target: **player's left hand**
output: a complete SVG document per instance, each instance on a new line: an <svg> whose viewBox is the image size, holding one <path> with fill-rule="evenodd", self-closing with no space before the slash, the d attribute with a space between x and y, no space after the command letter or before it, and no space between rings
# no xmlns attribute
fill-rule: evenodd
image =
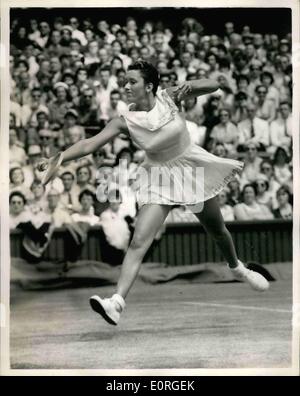
<svg viewBox="0 0 300 396"><path fill-rule="evenodd" d="M178 86L174 91L174 96L175 96L177 101L179 101L184 100L185 96L192 92L192 88L190 82L187 81Z"/></svg>

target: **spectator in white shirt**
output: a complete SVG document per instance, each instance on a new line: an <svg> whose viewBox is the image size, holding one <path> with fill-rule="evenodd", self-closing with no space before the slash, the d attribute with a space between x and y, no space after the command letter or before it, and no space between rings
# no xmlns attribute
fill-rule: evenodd
<svg viewBox="0 0 300 396"><path fill-rule="evenodd" d="M21 146L20 141L19 143L17 133L15 129L10 129L9 132L9 162L11 163L16 162L20 164L21 165L25 165L27 160L27 156L25 151Z"/></svg>
<svg viewBox="0 0 300 396"><path fill-rule="evenodd" d="M266 100L273 100L275 104L275 108L278 108L280 97L279 90L273 85L274 83L274 79L273 74L267 71L265 71L260 75L262 85L264 85L267 89L267 93Z"/></svg>
<svg viewBox="0 0 300 396"><path fill-rule="evenodd" d="M220 123L214 126L211 132L210 137L214 140L214 144L219 143L223 143L227 151L232 154L236 152L236 148L238 143L239 137L238 129L231 121L231 115L228 109L223 108L219 110Z"/></svg>
<svg viewBox="0 0 300 396"><path fill-rule="evenodd" d="M67 211L60 207L60 196L59 192L55 189L51 188L47 194L48 206L46 213L51 215L52 220L54 228L62 227L64 224L68 224L72 223L72 219L70 215Z"/></svg>
<svg viewBox="0 0 300 396"><path fill-rule="evenodd" d="M86 46L87 45L87 41L85 36L83 32L78 29L79 25L79 22L77 18L73 17L71 17L70 20L70 24L72 28L72 38L77 39L79 40L82 46Z"/></svg>
<svg viewBox="0 0 300 396"><path fill-rule="evenodd" d="M238 204L234 208L234 212L236 220L243 221L260 220L264 220L273 219L274 217L266 205L260 204L256 201L256 196L257 194L256 189L252 184L248 184L244 186L242 194L243 202Z"/></svg>
<svg viewBox="0 0 300 396"><path fill-rule="evenodd" d="M64 189L60 196L60 206L71 214L80 210L79 196L78 189L75 184L75 175L69 170L65 170L60 176L61 179L63 184Z"/></svg>
<svg viewBox="0 0 300 396"><path fill-rule="evenodd" d="M81 205L81 209L78 213L74 213L71 215L72 219L76 222L83 222L89 224L90 226L94 226L98 224L100 224L98 216L94 215L94 211L93 207L96 198L94 193L93 193L89 190L84 190L80 193L79 197L79 201Z"/></svg>
<svg viewBox="0 0 300 396"><path fill-rule="evenodd" d="M276 179L280 184L281 185L288 185L292 192L292 173L289 166L290 158L286 150L282 147L278 147L275 153L274 154L273 165L274 163L274 174Z"/></svg>
<svg viewBox="0 0 300 396"><path fill-rule="evenodd" d="M245 147L248 143L253 142L257 145L259 150L265 151L266 148L269 144L269 126L267 121L261 119L256 116L256 107L254 104L250 104L247 106L248 118L242 121L238 124L239 136L239 144L238 151L244 151Z"/></svg>
<svg viewBox="0 0 300 396"><path fill-rule="evenodd" d="M111 119L119 116L120 112L127 110L127 106L126 103L121 100L121 95L119 91L117 90L112 90L110 94L110 102L109 106L107 110L108 120L106 121L110 121Z"/></svg>
<svg viewBox="0 0 300 396"><path fill-rule="evenodd" d="M256 114L256 116L263 120L265 120L270 123L271 121L275 119L276 113L276 104L274 101L267 98L268 92L268 88L264 85L258 85L255 90L254 104L255 103L257 107Z"/></svg>
<svg viewBox="0 0 300 396"><path fill-rule="evenodd" d="M291 108L290 103L286 102L281 102L279 107L279 111L280 115L273 121L271 122L270 127L270 137L271 145L268 149L268 152L274 153L278 147L283 147L286 151L290 152L291 148L292 140L292 119Z"/></svg>
<svg viewBox="0 0 300 396"><path fill-rule="evenodd" d="M245 151L246 149L246 155L244 159L244 163L245 165L242 173L240 183L241 181L241 187L246 184L255 182L259 173L260 173L260 166L262 162L262 158L258 156L257 144L255 142L251 142L246 145Z"/></svg>

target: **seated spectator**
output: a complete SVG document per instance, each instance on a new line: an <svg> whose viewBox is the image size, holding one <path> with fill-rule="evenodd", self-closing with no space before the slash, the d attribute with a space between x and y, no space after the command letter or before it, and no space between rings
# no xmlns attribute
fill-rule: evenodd
<svg viewBox="0 0 300 396"><path fill-rule="evenodd" d="M94 92L92 88L87 88L83 90L83 91L79 101L79 105L77 109L78 111L79 117L78 121L80 125L85 126L98 126L99 124L99 108L96 102Z"/></svg>
<svg viewBox="0 0 300 396"><path fill-rule="evenodd" d="M85 59L84 60L85 65L89 65L95 63L100 63L100 60L98 56L99 49L99 45L97 41L95 40L91 41L90 41L87 46L87 51L84 56Z"/></svg>
<svg viewBox="0 0 300 396"><path fill-rule="evenodd" d="M274 101L269 99L267 99L268 89L266 86L262 85L258 85L255 90L255 96L253 100L256 105L256 116L261 119L266 121L269 123L275 119L276 113L276 105Z"/></svg>
<svg viewBox="0 0 300 396"><path fill-rule="evenodd" d="M36 87L31 90L31 97L29 102L24 104L21 108L21 123L25 128L30 121L37 122L37 114L39 111L43 111L48 114L48 108L43 104L42 99L42 93L40 89Z"/></svg>
<svg viewBox="0 0 300 396"><path fill-rule="evenodd" d="M267 71L263 71L260 77L261 81L261 84L267 88L267 91L266 100L270 100L274 102L275 106L275 108L278 108L280 99L280 95L278 90L274 85L274 79L273 74Z"/></svg>
<svg viewBox="0 0 300 396"><path fill-rule="evenodd" d="M30 124L36 126L37 131L41 130L42 129L48 129L50 128L49 117L49 112L44 110L39 110L36 115L36 124Z"/></svg>
<svg viewBox="0 0 300 396"><path fill-rule="evenodd" d="M276 180L274 174L274 168L273 164L271 160L266 159L261 162L260 169L261 173L265 175L267 177L269 185L269 190L272 196L273 204L273 209L276 205L274 206L276 195L277 190L279 189L280 185Z"/></svg>
<svg viewBox="0 0 300 396"><path fill-rule="evenodd" d="M228 158L228 152L224 144L222 143L217 143L213 145L213 154L222 158Z"/></svg>
<svg viewBox="0 0 300 396"><path fill-rule="evenodd" d="M95 193L95 189L91 182L92 174L90 167L88 166L82 165L84 166L79 166L76 171L76 179L77 183L76 185L78 193L78 194L82 191L86 189L87 189Z"/></svg>
<svg viewBox="0 0 300 396"><path fill-rule="evenodd" d="M21 166L26 164L27 160L27 156L25 151L18 139L17 132L15 129L10 129L9 132L9 161L10 163L14 163L16 162L20 164Z"/></svg>
<svg viewBox="0 0 300 396"><path fill-rule="evenodd" d="M250 184L246 184L243 189L242 196L243 202L238 204L234 206L234 212L236 220L241 221L263 220L274 219L273 215L270 211L265 205L257 203L256 199L257 193L256 188Z"/></svg>
<svg viewBox="0 0 300 396"><path fill-rule="evenodd" d="M231 109L233 108L234 100L233 88L231 87L230 87L228 79L226 75L224 74L219 73L217 80L219 83L221 91L220 92L221 96L221 100L224 107Z"/></svg>
<svg viewBox="0 0 300 396"><path fill-rule="evenodd" d="M237 90L238 92L242 92L248 97L246 98L250 97L249 84L249 79L247 75L238 75L236 79Z"/></svg>
<svg viewBox="0 0 300 396"><path fill-rule="evenodd" d="M72 144L73 144L79 140L85 138L85 131L83 127L78 124L78 116L79 118L78 112L74 109L69 109L66 113L64 117L64 123L63 128L59 131L58 140L58 146L62 148L67 147Z"/></svg>
<svg viewBox="0 0 300 396"><path fill-rule="evenodd" d="M128 224L123 216L120 212L120 206L122 202L122 197L119 190L111 190L108 197L109 207L101 213L100 218L101 225L103 230L106 242L106 248L103 249L103 260L112 264L121 264L124 254L128 247L130 239L130 232Z"/></svg>
<svg viewBox="0 0 300 396"><path fill-rule="evenodd" d="M71 214L80 210L79 195L77 187L76 189L75 180L75 175L70 171L68 170L63 172L60 176L61 179L63 184L64 189L60 196L60 204L63 209L67 211Z"/></svg>
<svg viewBox="0 0 300 396"><path fill-rule="evenodd" d="M79 201L81 206L81 210L77 213L73 213L71 216L73 220L73 221L86 223L92 226L99 224L99 217L95 215L94 214L94 210L93 206L96 199L95 194L93 193L89 190L83 190L79 195Z"/></svg>
<svg viewBox="0 0 300 396"><path fill-rule="evenodd" d="M48 206L46 212L46 213L51 215L53 227L56 228L62 227L63 225L72 223L72 219L68 212L62 208L60 206L60 196L59 192L55 189L51 188L47 195Z"/></svg>
<svg viewBox="0 0 300 396"><path fill-rule="evenodd" d="M278 189L276 196L278 204L278 208L273 211L275 218L288 219L292 219L293 217L293 209L291 203L291 194L288 187L284 186L283 186Z"/></svg>
<svg viewBox="0 0 300 396"><path fill-rule="evenodd" d="M238 125L239 135L239 140L238 151L244 151L246 147L250 142L254 142L258 147L259 150L264 151L269 144L269 127L268 122L264 120L257 117L256 112L257 110L255 104L249 104L247 107L248 116L245 120L241 121Z"/></svg>
<svg viewBox="0 0 300 396"><path fill-rule="evenodd" d="M107 109L107 113L108 119L106 120L107 122L111 120L111 119L119 116L120 112L125 111L127 110L127 106L126 103L121 100L121 95L119 91L117 90L112 90L110 94L110 103L108 108Z"/></svg>
<svg viewBox="0 0 300 396"><path fill-rule="evenodd" d="M245 147L246 153L246 155L244 159L244 168L241 177L241 183L242 185L255 182L259 173L260 173L260 166L262 162L262 159L258 154L257 144L253 142L249 142Z"/></svg>
<svg viewBox="0 0 300 396"><path fill-rule="evenodd" d="M268 149L268 153L269 152L273 154L278 147L283 147L289 154L291 149L292 143L292 117L290 104L287 102L281 102L279 108L279 115L276 119L271 122L270 127L270 139L271 145Z"/></svg>
<svg viewBox="0 0 300 396"><path fill-rule="evenodd" d="M36 214L40 212L44 212L46 210L47 206L47 201L45 191L45 187L41 182L40 180L34 180L31 186L32 197L28 203L31 211L32 213Z"/></svg>
<svg viewBox="0 0 300 396"><path fill-rule="evenodd" d="M55 155L59 152L59 149L55 146L54 141L54 132L48 129L43 129L39 131L39 138L41 145L41 155L44 157L49 158Z"/></svg>
<svg viewBox="0 0 300 396"><path fill-rule="evenodd" d="M292 173L290 169L289 164L290 159L288 154L284 148L282 147L278 147L274 154L273 162L274 168L274 174L275 178L281 186L282 185L288 185L291 189L292 192Z"/></svg>
<svg viewBox="0 0 300 396"><path fill-rule="evenodd" d="M227 192L228 190L227 196L227 200L229 205L234 206L238 203L241 203L242 201L241 193L240 188L240 182L238 178L235 178L231 180L227 186Z"/></svg>
<svg viewBox="0 0 300 396"><path fill-rule="evenodd" d="M225 222L230 221L234 221L234 211L232 207L227 203L228 197L226 190L224 190L218 194L218 200L220 208L223 218Z"/></svg>
<svg viewBox="0 0 300 396"><path fill-rule="evenodd" d="M230 111L224 108L219 110L220 123L214 126L211 132L210 136L213 140L214 144L219 143L223 143L228 153L233 154L236 152L236 148L238 143L239 136L237 127L231 122L230 116Z"/></svg>
<svg viewBox="0 0 300 396"><path fill-rule="evenodd" d="M248 96L243 92L238 92L234 97L234 103L231 120L232 118L232 120L236 125L248 118L248 113L247 109L248 101Z"/></svg>
<svg viewBox="0 0 300 396"><path fill-rule="evenodd" d="M117 184L119 187L124 186L128 186L129 180L130 179L135 179L135 174L137 169L137 165L133 162L133 154L132 150L128 148L123 148L118 154L116 158L116 165L114 169L114 179Z"/></svg>
<svg viewBox="0 0 300 396"><path fill-rule="evenodd" d="M263 174L258 174L256 181L255 180L254 185L256 188L257 193L256 197L256 201L260 204L263 204L267 206L271 211L273 207L273 199L272 194L269 190L269 182L267 177Z"/></svg>
<svg viewBox="0 0 300 396"><path fill-rule="evenodd" d="M50 122L52 126L52 129L59 128L64 124L64 118L66 113L71 107L70 99L68 94L69 88L67 84L59 82L54 85L53 93L54 92L56 98L53 102L49 104Z"/></svg>
<svg viewBox="0 0 300 396"><path fill-rule="evenodd" d="M9 175L10 182L9 187L10 192L14 192L16 191L20 192L24 196L26 200L31 199L32 195L32 194L28 186L26 185L25 180L23 168L17 163L12 163L11 166L10 170Z"/></svg>
<svg viewBox="0 0 300 396"><path fill-rule="evenodd" d="M30 212L26 209L25 204L26 206L26 200L24 196L21 192L15 191L10 194L9 199L9 211L10 217L9 215L10 229L14 229L21 223L29 221L31 216Z"/></svg>

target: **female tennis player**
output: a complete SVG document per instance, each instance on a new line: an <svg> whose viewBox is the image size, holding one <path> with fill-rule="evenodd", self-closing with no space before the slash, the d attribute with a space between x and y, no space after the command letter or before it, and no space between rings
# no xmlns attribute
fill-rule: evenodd
<svg viewBox="0 0 300 396"><path fill-rule="evenodd" d="M219 88L218 82L208 79L189 81L179 86L158 91L159 77L157 70L148 62L138 61L128 67L125 88L129 104L128 108L118 117L111 120L99 134L91 138L80 141L67 149L58 156L42 160L39 165L39 170L46 170L45 184L56 173L61 163L76 159L94 152L121 133L128 133L133 141L147 153L139 171L140 179L149 181L139 183L137 199L140 207L132 240L125 256L115 294L110 298L103 299L96 295L90 298L91 307L109 323L117 326L120 316L125 307L125 299L137 276L144 256L171 209L175 205L202 205L202 210L196 215L208 233L212 236L236 278L248 282L253 289L263 291L268 289L269 283L262 275L246 268L238 258L231 236L224 223L217 201L216 196L236 174L242 172L243 164L236 160L220 158L191 143L184 116L181 111L180 104L182 100L214 92ZM151 177L151 171L159 169L164 180L171 179L171 189L161 185L161 177ZM177 177L185 174L185 169L202 169L204 173L202 178L198 177L196 172L186 172L186 177ZM195 196L195 190L200 192L199 197ZM145 174L150 176L145 180Z"/></svg>

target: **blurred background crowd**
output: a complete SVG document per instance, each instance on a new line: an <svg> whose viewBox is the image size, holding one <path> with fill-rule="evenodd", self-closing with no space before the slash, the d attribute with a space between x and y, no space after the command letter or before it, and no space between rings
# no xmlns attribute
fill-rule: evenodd
<svg viewBox="0 0 300 396"><path fill-rule="evenodd" d="M85 16L65 18L59 16L51 20L42 17L23 20L11 18L10 51L10 112L9 135L10 167L10 215L11 229L29 220L38 228L48 217L52 225L59 227L66 224L83 223L91 225L102 225L107 239L119 250L126 249L133 227L137 210L133 182L137 167L143 161L144 152L134 145L126 134L119 135L111 142L91 155L63 166L58 176L44 188L40 182L41 174L35 169L40 157L50 157L82 139L95 135L127 105L124 90L124 81L127 68L132 62L141 59L152 63L160 72L160 85L162 89L190 80L208 78L218 80L221 88L213 94L185 101L183 107L192 141L218 156L239 159L246 163L242 175L231 182L218 197L225 221L262 220L277 218L292 219L292 89L291 34L281 36L275 33L262 34L245 25L237 30L234 23L229 21L224 24L222 34L205 34L205 27L195 18L184 18L174 31L162 22L148 21L140 23L137 18L127 17L121 25L103 19L95 22ZM184 208L174 208L167 219L169 223L197 221L195 217Z"/></svg>

